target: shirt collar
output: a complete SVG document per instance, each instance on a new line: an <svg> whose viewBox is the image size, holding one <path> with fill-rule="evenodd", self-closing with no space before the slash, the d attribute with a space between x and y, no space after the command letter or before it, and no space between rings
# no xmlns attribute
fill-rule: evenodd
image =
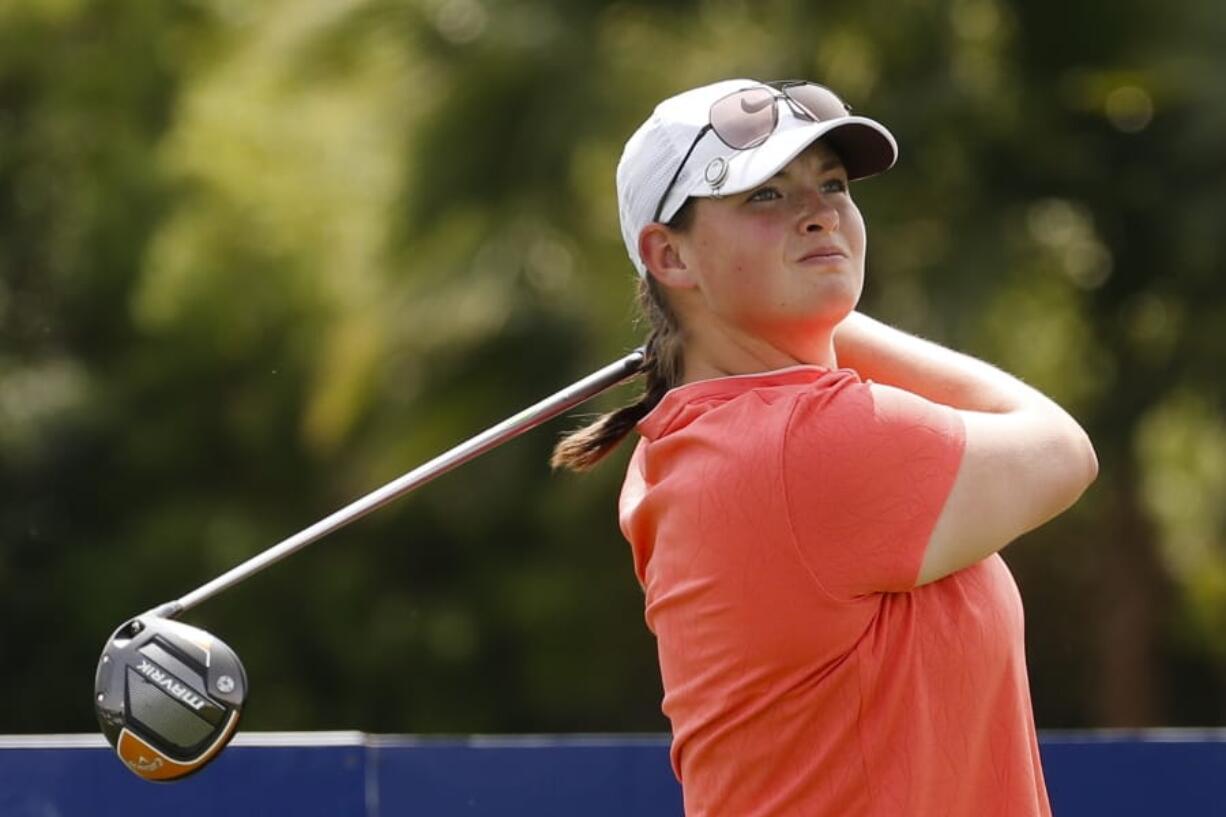
<svg viewBox="0 0 1226 817"><path fill-rule="evenodd" d="M697 401L720 397L731 397L756 388L781 385L810 383L831 372L828 368L813 364L800 364L795 366L769 371L719 377L696 381L676 387L667 392L661 400L636 426L639 433L650 440L654 440L661 436L685 407Z"/></svg>

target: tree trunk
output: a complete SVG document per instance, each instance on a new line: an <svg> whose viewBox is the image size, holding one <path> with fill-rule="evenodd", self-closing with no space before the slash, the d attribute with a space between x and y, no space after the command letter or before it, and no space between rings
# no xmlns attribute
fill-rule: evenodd
<svg viewBox="0 0 1226 817"><path fill-rule="evenodd" d="M1097 595L1098 661L1099 676L1093 706L1096 724L1103 727L1145 727L1161 725L1166 717L1163 692L1163 674L1158 647L1171 596L1165 570L1159 557L1157 533L1141 502L1134 465L1127 456L1119 458L1120 466L1112 470L1111 501L1105 503L1108 515L1102 529L1099 591Z"/></svg>

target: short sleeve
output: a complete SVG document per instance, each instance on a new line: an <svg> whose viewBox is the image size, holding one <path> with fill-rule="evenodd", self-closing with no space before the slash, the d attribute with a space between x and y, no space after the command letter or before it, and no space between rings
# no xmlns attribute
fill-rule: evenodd
<svg viewBox="0 0 1226 817"><path fill-rule="evenodd" d="M821 585L834 598L849 599L875 592L902 592L914 587L928 542L960 466L965 438L963 423L956 410L895 388L858 383L830 394L814 391L798 394L783 436L782 466L787 508L800 557Z"/></svg>

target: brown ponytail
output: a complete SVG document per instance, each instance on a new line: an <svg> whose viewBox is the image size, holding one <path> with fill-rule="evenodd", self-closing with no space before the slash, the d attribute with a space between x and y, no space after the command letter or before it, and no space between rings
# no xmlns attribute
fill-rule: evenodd
<svg viewBox="0 0 1226 817"><path fill-rule="evenodd" d="M638 401L600 417L592 423L566 435L555 447L551 460L553 469L564 468L578 472L589 470L615 448L621 441L660 401L667 391L680 383L683 372L683 352L680 326L654 278L649 274L640 278L638 292L639 306L651 327L645 346L645 357L641 371L646 379L646 391Z"/></svg>

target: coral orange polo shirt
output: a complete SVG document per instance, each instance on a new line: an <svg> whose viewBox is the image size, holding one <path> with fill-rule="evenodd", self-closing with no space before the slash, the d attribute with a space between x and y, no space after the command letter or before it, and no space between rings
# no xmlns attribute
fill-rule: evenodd
<svg viewBox="0 0 1226 817"><path fill-rule="evenodd" d="M875 390L851 371L799 366L763 374L719 378L676 387L643 421L621 495L619 517L645 594L647 625L656 636L664 691L663 710L673 724L672 765L682 785L687 817L861 817L1036 817L1050 814L1037 745L1024 658L1022 605L1013 577L997 554L928 586L914 587L926 545L959 468L965 442L958 412L904 392Z"/></svg>

